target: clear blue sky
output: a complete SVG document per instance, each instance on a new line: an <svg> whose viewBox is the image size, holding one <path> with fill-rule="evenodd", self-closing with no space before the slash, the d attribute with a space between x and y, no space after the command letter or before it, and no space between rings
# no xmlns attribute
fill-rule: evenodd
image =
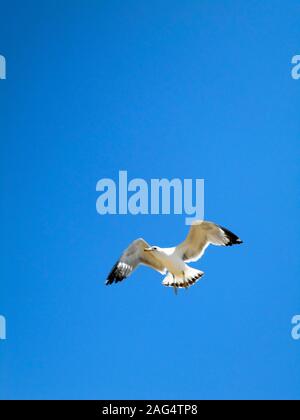
<svg viewBox="0 0 300 420"><path fill-rule="evenodd" d="M7 58L7 81L0 81L1 273L0 313L7 318L7 341L0 341L0 398L144 399L229 398L300 398L300 342L291 340L291 318L300 313L299 254L299 118L300 82L291 78L291 58L300 52L299 1L190 0L112 1L0 1L0 53ZM129 178L204 178L206 183L205 205L206 217L231 229L245 240L244 246L224 249L211 248L196 266L207 273L202 282L176 297L172 290L161 287L161 275L143 267L124 283L109 288L104 286L106 275L122 250L133 239L142 235L151 243L168 246L180 242L186 234L185 216L99 216L96 212L96 182L103 177L116 178L121 169L129 171Z"/></svg>

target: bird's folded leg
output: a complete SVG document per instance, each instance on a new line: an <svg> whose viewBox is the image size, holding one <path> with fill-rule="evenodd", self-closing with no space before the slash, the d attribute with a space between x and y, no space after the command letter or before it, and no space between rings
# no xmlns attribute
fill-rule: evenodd
<svg viewBox="0 0 300 420"><path fill-rule="evenodd" d="M178 292L177 287L175 280L175 277L173 273L172 273L174 284L173 288L174 288L175 295L177 296Z"/></svg>
<svg viewBox="0 0 300 420"><path fill-rule="evenodd" d="M185 289L187 290L189 286L188 283L187 281L186 283L185 273L186 272L182 271L183 279L183 284Z"/></svg>

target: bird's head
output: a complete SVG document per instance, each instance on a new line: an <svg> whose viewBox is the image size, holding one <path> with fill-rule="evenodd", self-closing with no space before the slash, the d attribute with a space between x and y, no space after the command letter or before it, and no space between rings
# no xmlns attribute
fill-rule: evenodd
<svg viewBox="0 0 300 420"><path fill-rule="evenodd" d="M145 248L144 251L146 252L159 252L160 250L161 249L157 246L152 246L148 248Z"/></svg>

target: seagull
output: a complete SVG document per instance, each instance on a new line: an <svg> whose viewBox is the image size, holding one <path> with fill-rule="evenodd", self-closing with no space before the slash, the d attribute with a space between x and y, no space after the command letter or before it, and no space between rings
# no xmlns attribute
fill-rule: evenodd
<svg viewBox="0 0 300 420"><path fill-rule="evenodd" d="M137 239L130 244L113 267L108 276L106 281L106 285L120 282L130 276L139 265L144 265L153 269L166 276L161 283L165 286L173 287L176 294L178 288L187 288L195 284L204 274L204 272L191 267L185 263L198 261L203 255L206 249L210 244L218 246L230 246L243 243L241 239L229 230L223 227L211 222L200 220L193 223L185 240L176 247L164 248L157 246L151 246L142 238Z"/></svg>

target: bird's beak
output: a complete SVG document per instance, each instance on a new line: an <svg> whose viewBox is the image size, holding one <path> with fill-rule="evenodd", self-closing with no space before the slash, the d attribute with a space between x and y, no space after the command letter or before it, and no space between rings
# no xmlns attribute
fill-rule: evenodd
<svg viewBox="0 0 300 420"><path fill-rule="evenodd" d="M150 248L146 248L143 250L147 252L152 251L152 250L151 246Z"/></svg>

